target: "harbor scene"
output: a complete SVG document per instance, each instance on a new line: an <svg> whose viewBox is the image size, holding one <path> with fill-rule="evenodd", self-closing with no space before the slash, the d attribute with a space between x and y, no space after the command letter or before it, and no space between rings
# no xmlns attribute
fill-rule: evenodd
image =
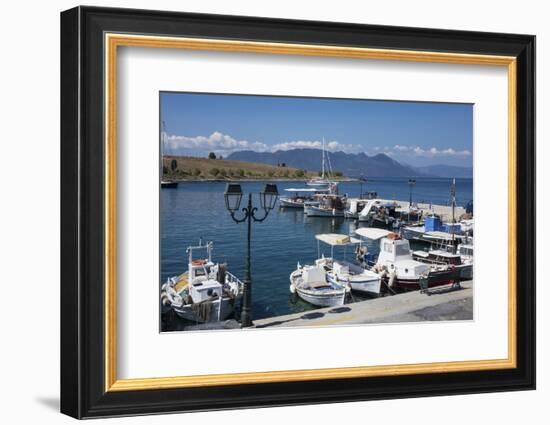
<svg viewBox="0 0 550 425"><path fill-rule="evenodd" d="M175 121L161 109L160 235L159 311L161 332L182 331L345 325L473 319L474 208L471 158L461 158L460 165L429 164L444 159L449 162L459 149L447 148L449 155L425 154L423 169L402 165L387 149L375 154L339 151L333 140L320 139L309 145L299 144L294 148L272 147L269 152L241 149L250 145L218 137L203 140L205 152L199 152L200 140L170 135L168 123ZM171 92L162 108L168 109L173 102L190 102ZM198 103L212 101L207 95L193 95ZM406 153L406 147L398 148L393 150ZM471 132L467 144L472 145Z"/></svg>

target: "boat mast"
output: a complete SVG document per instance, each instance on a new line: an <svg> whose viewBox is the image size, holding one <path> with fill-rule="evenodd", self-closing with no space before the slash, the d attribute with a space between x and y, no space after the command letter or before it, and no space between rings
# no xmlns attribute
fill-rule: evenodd
<svg viewBox="0 0 550 425"><path fill-rule="evenodd" d="M322 174L321 178L324 179L325 179L325 140L323 136L322 143Z"/></svg>
<svg viewBox="0 0 550 425"><path fill-rule="evenodd" d="M165 144L166 128L165 122L163 119L162 124L161 140L160 157L160 167L161 181L164 180L164 172L163 161L165 148Z"/></svg>
<svg viewBox="0 0 550 425"><path fill-rule="evenodd" d="M456 183L455 178L453 178L452 183L451 191L452 215L452 247L453 253L456 253L455 244L455 225L456 221L455 218L456 196Z"/></svg>

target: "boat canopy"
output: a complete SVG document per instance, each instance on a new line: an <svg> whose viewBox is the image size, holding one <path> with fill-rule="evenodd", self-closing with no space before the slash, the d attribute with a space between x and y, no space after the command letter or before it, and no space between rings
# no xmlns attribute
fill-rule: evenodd
<svg viewBox="0 0 550 425"><path fill-rule="evenodd" d="M361 241L348 235L340 234L316 234L316 239L325 243L331 246L343 246L353 244L359 244Z"/></svg>
<svg viewBox="0 0 550 425"><path fill-rule="evenodd" d="M291 192L318 192L318 189L310 188L288 188L283 190Z"/></svg>
<svg viewBox="0 0 550 425"><path fill-rule="evenodd" d="M365 228L360 228L356 230L355 231L356 234L365 238L373 240L378 240L384 237L385 237L394 232L392 232L388 230L376 228L364 227Z"/></svg>

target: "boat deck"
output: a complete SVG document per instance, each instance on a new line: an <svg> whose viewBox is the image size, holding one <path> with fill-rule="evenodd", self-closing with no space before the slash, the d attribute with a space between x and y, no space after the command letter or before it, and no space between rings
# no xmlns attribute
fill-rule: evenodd
<svg viewBox="0 0 550 425"><path fill-rule="evenodd" d="M178 293L182 291L188 284L188 272L185 272L179 276L175 286L175 289Z"/></svg>

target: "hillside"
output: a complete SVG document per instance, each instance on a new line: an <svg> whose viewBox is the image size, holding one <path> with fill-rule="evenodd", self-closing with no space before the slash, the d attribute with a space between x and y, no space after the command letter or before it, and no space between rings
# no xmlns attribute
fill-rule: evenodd
<svg viewBox="0 0 550 425"><path fill-rule="evenodd" d="M401 164L384 154L378 154L374 156L369 156L364 153L354 154L349 154L342 152L334 152L329 154L330 162L333 170L337 170L350 177L357 177L361 176L370 177L398 177L425 176L426 174L407 165ZM318 149L294 149L294 150L270 152L241 151L232 153L227 159L276 165L284 162L288 166L316 172L321 168L322 151Z"/></svg>
<svg viewBox="0 0 550 425"><path fill-rule="evenodd" d="M282 167L258 163L254 163L236 160L218 159L212 159L196 157L178 156L165 156L163 159L163 170L165 178L181 180L184 179L191 180L214 179L305 179L313 177L317 173L308 173L301 169L290 167Z"/></svg>

